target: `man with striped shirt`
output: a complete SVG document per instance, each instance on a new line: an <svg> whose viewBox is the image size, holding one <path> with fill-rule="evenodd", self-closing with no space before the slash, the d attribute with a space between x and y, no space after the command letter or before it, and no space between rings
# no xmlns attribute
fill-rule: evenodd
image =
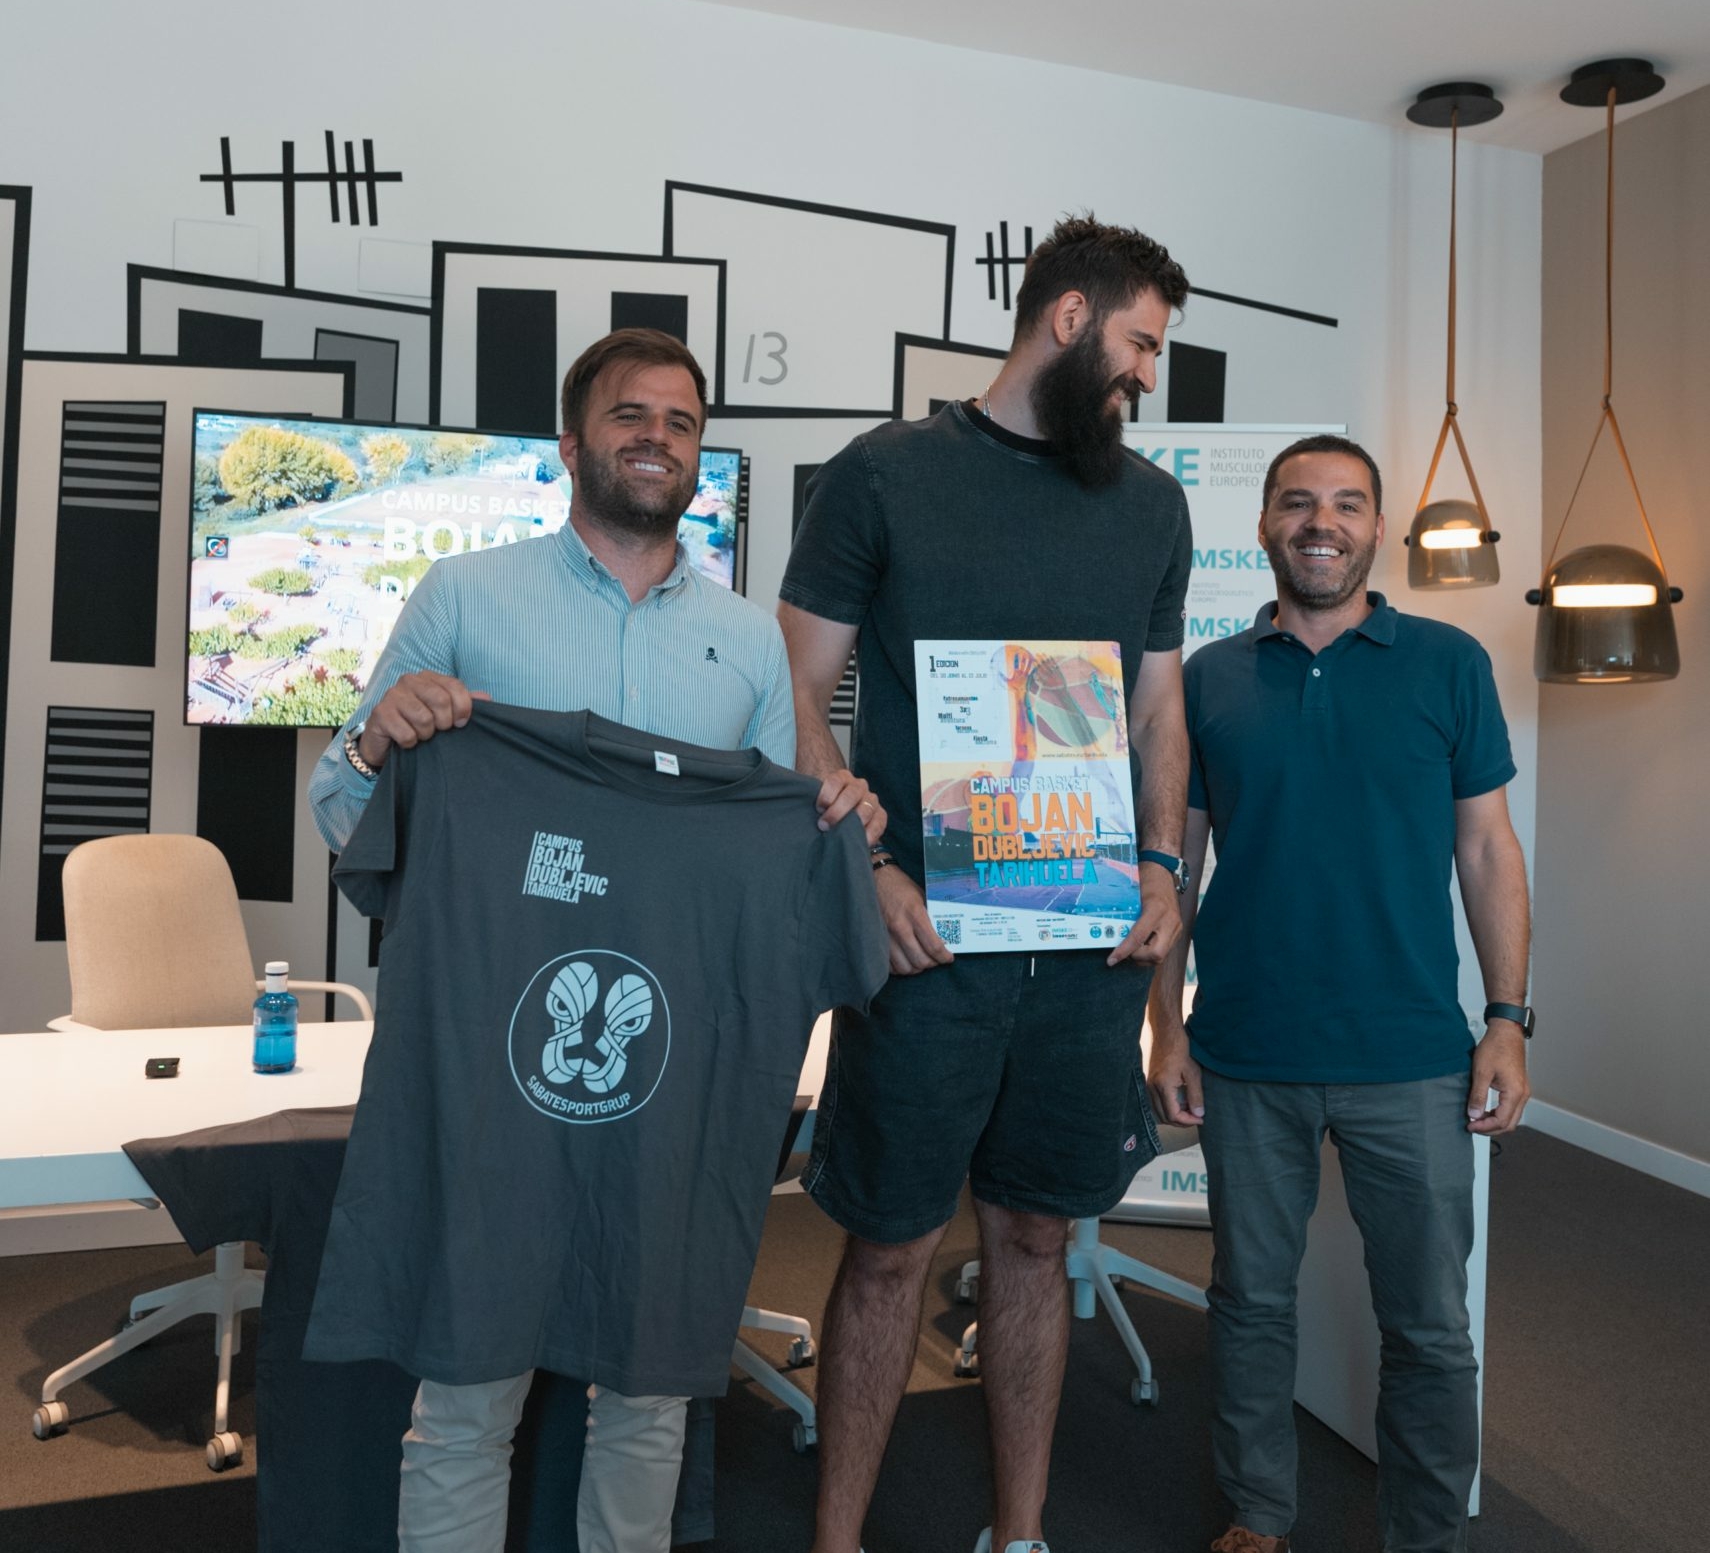
<svg viewBox="0 0 1710 1553"><path fill-rule="evenodd" d="M358 711L318 764L308 789L318 828L335 850L349 838L390 753L468 724L477 698L560 712L581 709L651 733L724 750L755 747L785 769L794 765L795 729L789 669L779 628L768 614L694 570L677 540L677 526L695 491L707 400L704 375L686 346L659 331L626 328L590 345L565 376L560 451L573 482L569 521L555 536L450 558L430 567L404 608ZM407 1553L498 1553L504 1541L510 1439L527 1393L529 1374L469 1386L422 1381L404 1446L399 1545ZM684 1397L623 1397L595 1388L577 1517L582 1553L665 1553L684 1433ZM886 817L864 782L841 770L824 780L819 797L823 829L858 807L872 842L882 833Z"/></svg>

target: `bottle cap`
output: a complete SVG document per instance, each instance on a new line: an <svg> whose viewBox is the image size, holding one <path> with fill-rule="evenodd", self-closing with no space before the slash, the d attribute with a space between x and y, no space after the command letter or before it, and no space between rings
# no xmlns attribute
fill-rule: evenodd
<svg viewBox="0 0 1710 1553"><path fill-rule="evenodd" d="M289 972L288 961L270 961L265 964L265 974L269 976L287 976Z"/></svg>

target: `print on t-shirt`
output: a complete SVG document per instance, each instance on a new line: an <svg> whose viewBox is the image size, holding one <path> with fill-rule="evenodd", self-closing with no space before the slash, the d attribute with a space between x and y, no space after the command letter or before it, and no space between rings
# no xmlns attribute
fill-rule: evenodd
<svg viewBox="0 0 1710 1553"><path fill-rule="evenodd" d="M585 948L549 960L532 976L513 1013L509 1030L510 1071L527 1101L545 1115L576 1124L612 1121L632 1115L649 1101L663 1074L670 1052L670 1012L665 993L656 976L642 963L615 951Z"/></svg>
<svg viewBox="0 0 1710 1553"><path fill-rule="evenodd" d="M609 882L607 877L590 873L584 868L585 850L583 840L545 831L536 831L521 893L576 904L584 893L604 896Z"/></svg>

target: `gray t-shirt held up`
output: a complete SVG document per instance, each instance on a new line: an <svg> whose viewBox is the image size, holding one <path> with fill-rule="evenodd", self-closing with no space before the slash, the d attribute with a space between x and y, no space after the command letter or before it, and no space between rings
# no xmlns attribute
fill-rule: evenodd
<svg viewBox="0 0 1710 1553"><path fill-rule="evenodd" d="M792 1100L815 1016L840 1002L864 1006L886 977L887 955L863 834L854 815L826 834L817 829L816 783L774 766L756 751L716 751L628 729L595 716L478 703L470 724L390 759L334 873L340 889L365 913L385 917L377 1019L304 1352L317 1360L381 1358L441 1383L467 1385L543 1367L630 1394L721 1394Z"/></svg>

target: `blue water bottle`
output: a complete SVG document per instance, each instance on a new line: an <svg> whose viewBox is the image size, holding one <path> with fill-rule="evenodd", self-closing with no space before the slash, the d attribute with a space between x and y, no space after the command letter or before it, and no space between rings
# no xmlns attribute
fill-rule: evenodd
<svg viewBox="0 0 1710 1553"><path fill-rule="evenodd" d="M253 1066L257 1073L289 1072L295 1067L298 1017L298 999L286 989L288 962L274 961L265 965L266 988L253 1004Z"/></svg>

